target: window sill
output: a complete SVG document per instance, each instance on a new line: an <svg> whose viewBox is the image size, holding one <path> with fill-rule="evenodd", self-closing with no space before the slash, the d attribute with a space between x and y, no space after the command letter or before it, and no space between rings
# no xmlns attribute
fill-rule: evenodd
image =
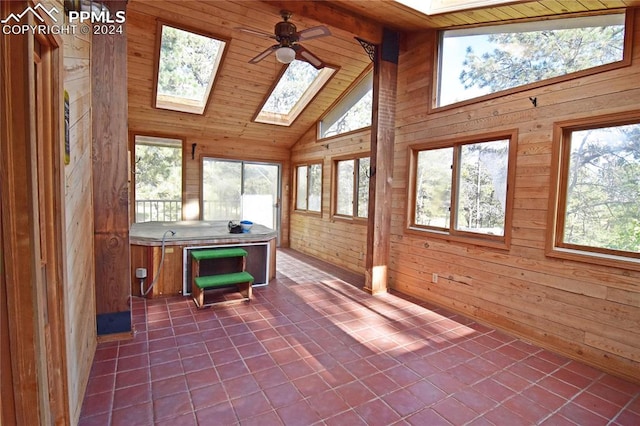
<svg viewBox="0 0 640 426"><path fill-rule="evenodd" d="M504 240L500 240L484 238L482 235L469 234L459 235L434 230L415 227L411 226L405 229L406 234L425 237L426 236L444 240L451 242L462 243L491 248L503 250L510 250L510 245L505 236Z"/></svg>
<svg viewBox="0 0 640 426"><path fill-rule="evenodd" d="M331 218L333 222L337 222L335 221L342 222L351 223L361 225L366 225L368 221L368 219L366 218L354 217L347 216L333 215Z"/></svg>
<svg viewBox="0 0 640 426"><path fill-rule="evenodd" d="M575 261L625 269L640 271L640 259L638 259L622 256L599 253L595 253L586 251L559 247L555 247L547 250L546 255L549 257Z"/></svg>
<svg viewBox="0 0 640 426"><path fill-rule="evenodd" d="M322 212L320 211L300 210L294 210L293 213L306 216L313 216L320 217L322 216Z"/></svg>

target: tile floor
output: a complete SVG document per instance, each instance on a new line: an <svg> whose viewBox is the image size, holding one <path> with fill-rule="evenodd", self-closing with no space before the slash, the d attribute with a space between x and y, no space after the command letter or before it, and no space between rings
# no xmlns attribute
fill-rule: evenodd
<svg viewBox="0 0 640 426"><path fill-rule="evenodd" d="M81 425L350 425L640 425L640 387L433 306L421 306L392 294L373 297L355 287L362 285L362 279L290 250L279 250L277 278L266 287L255 289L252 303L197 311L191 300L181 297L134 302L133 317L137 332L134 340L100 344L97 350L81 414Z"/></svg>

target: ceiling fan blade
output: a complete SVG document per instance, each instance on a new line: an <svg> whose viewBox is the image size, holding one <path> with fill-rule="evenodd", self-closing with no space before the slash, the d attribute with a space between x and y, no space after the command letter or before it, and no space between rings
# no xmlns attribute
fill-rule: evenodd
<svg viewBox="0 0 640 426"><path fill-rule="evenodd" d="M253 64L258 62L262 60L281 46L277 45L273 45L267 49L250 60L251 61L248 62Z"/></svg>
<svg viewBox="0 0 640 426"><path fill-rule="evenodd" d="M275 39L275 37L273 34L269 33L259 30L250 28L242 27L236 27L235 29L239 31L248 33L256 35L267 38Z"/></svg>
<svg viewBox="0 0 640 426"><path fill-rule="evenodd" d="M296 59L306 61L317 69L321 69L325 67L325 63L320 59L309 51L300 45L296 43L293 47L296 52Z"/></svg>
<svg viewBox="0 0 640 426"><path fill-rule="evenodd" d="M330 31L327 27L323 26L317 26L302 30L297 33L298 41L304 41L322 37L331 35Z"/></svg>

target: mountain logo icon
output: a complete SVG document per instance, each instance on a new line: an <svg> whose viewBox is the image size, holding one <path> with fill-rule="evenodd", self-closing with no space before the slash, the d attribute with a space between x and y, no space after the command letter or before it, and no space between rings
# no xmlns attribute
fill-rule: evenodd
<svg viewBox="0 0 640 426"><path fill-rule="evenodd" d="M12 21L19 23L22 18L27 14L30 13L34 16L37 21L41 23L45 23L45 16L47 16L55 22L57 22L55 15L59 13L58 9L56 7L52 7L49 11L41 4L39 3L33 7L29 6L22 12L18 14L12 13L7 17L0 21L0 23L5 24L9 23Z"/></svg>

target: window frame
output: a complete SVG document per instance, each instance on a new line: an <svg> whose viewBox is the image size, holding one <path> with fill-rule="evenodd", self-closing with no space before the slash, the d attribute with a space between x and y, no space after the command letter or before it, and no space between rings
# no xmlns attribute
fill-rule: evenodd
<svg viewBox="0 0 640 426"><path fill-rule="evenodd" d="M570 132L611 127L632 124L640 124L640 110L635 110L624 113L610 114L595 117L587 117L554 123L551 180L551 188L549 196L548 213L548 224L546 240L546 255L550 257L597 264L640 271L640 253L635 253L603 248L567 243L563 243L567 193L567 185L571 145Z"/></svg>
<svg viewBox="0 0 640 426"><path fill-rule="evenodd" d="M215 34L176 23L162 20L158 20L156 27L156 40L154 64L154 81L152 97L152 108L162 110L185 113L204 116L207 112L221 66L226 56L230 39ZM213 39L223 43L221 47L222 51L216 58L212 73L212 79L209 83L204 97L202 107L198 105L190 105L187 103L167 101L163 101L159 107L158 101L158 86L160 70L160 66L162 39L162 30L164 26L170 27L178 30Z"/></svg>
<svg viewBox="0 0 640 426"><path fill-rule="evenodd" d="M136 138L168 139L170 140L181 141L181 186L180 190L181 194L181 209L180 220L186 220L185 202L186 198L186 177L185 156L186 138L174 135L149 132L129 131L130 147L130 160L129 169L132 200L130 208L130 223L136 223L136 204L138 199L136 192L136 174L135 170L136 160Z"/></svg>
<svg viewBox="0 0 640 426"><path fill-rule="evenodd" d="M518 86L441 106L437 105L439 94L439 84L441 65L442 35L444 31L458 29L459 27L444 28L434 33L434 41L433 56L437 65L433 67L430 99L428 103L428 112L444 111L464 106L483 102L500 97L504 97L509 95L547 86L566 81L573 80L587 76L630 66L632 62L634 25L634 13L628 9L615 9L610 10L581 15L585 17L621 13L625 15L624 21L625 31L623 46L623 58L619 61L602 65ZM570 15L559 15L551 18L545 17L545 21L575 17ZM499 25L491 24L486 27L497 26Z"/></svg>
<svg viewBox="0 0 640 426"><path fill-rule="evenodd" d="M369 152L360 154L336 157L332 158L332 186L331 209L331 218L336 219L366 224L368 220L368 217L357 216L358 208L359 180L360 160L367 157L371 161L371 156ZM338 204L337 195L338 197L338 163L345 161L351 161L354 160L354 172L352 184L353 203L352 206L352 215L341 214L337 212ZM370 166L369 170L371 170L371 163ZM370 183L370 175L369 178L369 185Z"/></svg>
<svg viewBox="0 0 640 426"><path fill-rule="evenodd" d="M294 171L293 176L293 194L292 198L293 206L293 211L297 213L322 216L323 182L323 162L319 160L317 161L313 161L295 164L293 168ZM320 206L319 210L309 210L309 173L310 167L315 165L320 167ZM298 208L298 169L301 167L307 167L306 180L306 209L302 209Z"/></svg>
<svg viewBox="0 0 640 426"><path fill-rule="evenodd" d="M503 249L510 249L513 221L514 199L518 137L518 129L507 130L478 134L462 137L415 144L408 147L408 155L407 180L408 184L407 203L407 212L405 232L416 235L433 237L446 240L473 244ZM462 146L494 141L507 140L509 149L507 168L505 213L503 235L493 235L455 229L457 204L457 197L459 190L459 175L460 151ZM449 229L445 229L415 224L416 208L417 164L419 152L442 148L453 148L450 214L449 221Z"/></svg>
<svg viewBox="0 0 640 426"><path fill-rule="evenodd" d="M320 118L317 123L317 140L322 141L371 129L371 124L355 129L349 131L328 136L323 136L323 123L326 118L332 116L337 115L338 119L352 109L368 92L368 89L362 97L354 98L352 95L355 91L360 89L360 85L366 84L367 80L371 79L373 91L373 66L371 63L350 86L329 108ZM370 120L373 120L372 115ZM334 122L329 127L333 126Z"/></svg>

